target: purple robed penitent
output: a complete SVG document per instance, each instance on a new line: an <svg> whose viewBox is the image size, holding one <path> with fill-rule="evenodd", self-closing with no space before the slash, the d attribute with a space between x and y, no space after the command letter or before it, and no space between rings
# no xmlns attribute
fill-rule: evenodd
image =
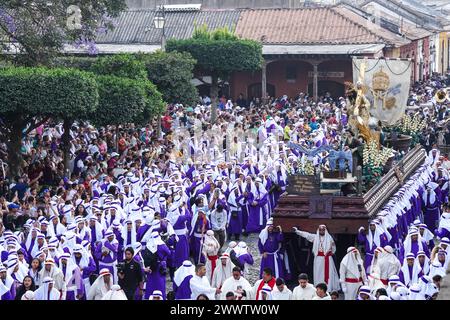
<svg viewBox="0 0 450 320"><path fill-rule="evenodd" d="M372 236L372 241L370 242L366 234L361 230L358 234L358 241L360 244L365 246L365 257L364 266L366 270L368 270L371 264L373 258L374 252L374 251L377 247L377 245ZM379 239L376 240L379 241L379 246L382 247L388 245L388 239L385 233L384 232L379 235ZM372 232L370 229L368 232Z"/></svg>
<svg viewBox="0 0 450 320"><path fill-rule="evenodd" d="M91 257L89 257L89 262L87 267L85 267L82 271L82 279L89 279L90 275L96 272L97 270L96 264L93 258ZM75 257L76 264L79 266L80 266L80 262L82 258L77 258Z"/></svg>
<svg viewBox="0 0 450 320"><path fill-rule="evenodd" d="M95 255L98 261L99 270L106 268L110 271L113 276L113 281L116 280L115 266L117 263L118 247L118 243L114 243L114 244L106 240L106 241L98 243L95 251ZM110 252L110 253L105 256L102 255L102 247L104 246L111 251ZM111 254L112 251L112 256Z"/></svg>
<svg viewBox="0 0 450 320"><path fill-rule="evenodd" d="M62 269L63 274L65 278L69 277L70 278L68 282L66 283L67 287L66 300L71 301L77 300L76 299L76 295L83 296L85 296L85 290L83 282L82 275L79 268L75 268L73 271L72 275L67 275L66 273L66 269L64 266Z"/></svg>
<svg viewBox="0 0 450 320"><path fill-rule="evenodd" d="M191 296L190 281L193 276L189 275L190 276L185 277L183 281L181 282L179 286L177 286L174 282L173 285L173 289L175 293L175 300L190 300Z"/></svg>
<svg viewBox="0 0 450 320"><path fill-rule="evenodd" d="M142 241L144 240L143 238L147 231L150 229L151 225L152 224L145 224L141 226L140 226L137 232L136 236L136 240L140 242L144 248L146 244L146 241Z"/></svg>
<svg viewBox="0 0 450 320"><path fill-rule="evenodd" d="M228 202L229 207L228 216L228 228L227 232L231 235L235 235L239 236L242 232L243 226L243 221L242 206L238 203L243 199L243 195L241 195L235 198L235 203L237 204L232 204Z"/></svg>
<svg viewBox="0 0 450 320"><path fill-rule="evenodd" d="M188 232L189 232L187 227L190 222L190 216L186 215L180 215L177 220L173 226L175 233L178 237L178 240L175 246L174 260L173 263L175 268L180 267L184 261L189 259L189 243Z"/></svg>
<svg viewBox="0 0 450 320"><path fill-rule="evenodd" d="M439 199L441 193L439 188L438 188L434 191L436 192L435 201L431 204L430 201L431 196L429 192L426 196L427 198L426 205L424 205L424 222L429 230L433 230L436 228L440 218L440 209L441 203Z"/></svg>
<svg viewBox="0 0 450 320"><path fill-rule="evenodd" d="M269 232L267 239L263 245L260 238L258 242L258 246L260 254L266 253L266 258L262 257L260 267L260 278L262 278L264 268L269 268L273 271L276 278L284 278L283 261L280 252L281 244L283 240L283 234L279 232Z"/></svg>
<svg viewBox="0 0 450 320"><path fill-rule="evenodd" d="M144 299L147 301L154 290L160 290L163 295L164 301L166 297L166 276L161 274L160 270L166 268L166 261L170 253L170 249L164 244L162 244L157 246L156 254L158 258L157 270L152 270L152 272L147 274L146 287Z"/></svg>
<svg viewBox="0 0 450 320"><path fill-rule="evenodd" d="M265 205L267 204L268 199L268 195L266 192L263 196L257 189L255 196L252 192L248 193L247 201L249 204L248 206L249 210L248 223L246 229L247 233L255 233L259 232L263 229L266 224L267 218L267 214ZM256 202L256 205L253 205L253 202Z"/></svg>
<svg viewBox="0 0 450 320"><path fill-rule="evenodd" d="M422 240L421 241L422 249L420 248L418 240L415 241L411 240L411 249L407 253L404 246L401 247L399 255L399 260L402 261L403 261L404 257L409 253L413 253L415 257L419 251L424 251L427 257L430 257L430 252L427 244L426 241Z"/></svg>
<svg viewBox="0 0 450 320"><path fill-rule="evenodd" d="M202 243L202 223L199 218L198 218L194 226L194 230L192 230L192 234L190 238L190 251L192 256L193 256L195 264L199 264L199 255L200 257L200 263L205 263L205 258L203 254L200 254L201 247ZM211 225L209 220L206 220L206 224L205 231L203 235L203 239L205 237L206 231L211 229Z"/></svg>
<svg viewBox="0 0 450 320"><path fill-rule="evenodd" d="M273 211L275 208L281 195L285 192L287 183L287 181L283 180L282 177L282 173L283 172L279 171L277 173L277 180L275 184L278 185L279 189L280 190L274 190L272 195L273 199L271 204L272 208Z"/></svg>

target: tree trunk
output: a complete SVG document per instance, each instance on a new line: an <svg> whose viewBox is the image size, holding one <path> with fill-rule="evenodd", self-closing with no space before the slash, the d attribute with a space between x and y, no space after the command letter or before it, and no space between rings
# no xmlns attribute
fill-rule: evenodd
<svg viewBox="0 0 450 320"><path fill-rule="evenodd" d="M211 87L211 123L215 123L217 117L218 97L219 86L218 85L218 77L215 73L211 75L212 80Z"/></svg>
<svg viewBox="0 0 450 320"><path fill-rule="evenodd" d="M72 123L72 121L67 119L65 119L63 125L64 132L62 137L63 145L64 166L64 176L70 179L70 168L69 170L70 162L70 131Z"/></svg>
<svg viewBox="0 0 450 320"><path fill-rule="evenodd" d="M24 128L25 124L22 117L18 117L12 121L8 135L7 147L8 153L9 170L10 174L14 178L22 173L21 165L23 160L21 152L22 134L22 129Z"/></svg>
<svg viewBox="0 0 450 320"><path fill-rule="evenodd" d="M156 138L158 141L161 135L161 114L158 114L157 117L157 127L156 134Z"/></svg>
<svg viewBox="0 0 450 320"><path fill-rule="evenodd" d="M115 144L116 151L117 153L121 153L119 151L119 134L120 130L119 129L119 125L116 125L116 131L115 142L116 146Z"/></svg>

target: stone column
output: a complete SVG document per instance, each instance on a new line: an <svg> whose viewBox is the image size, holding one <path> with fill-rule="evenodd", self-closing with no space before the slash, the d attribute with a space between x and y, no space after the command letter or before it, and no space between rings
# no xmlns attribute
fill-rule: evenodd
<svg viewBox="0 0 450 320"><path fill-rule="evenodd" d="M261 80L262 86L262 100L263 104L267 103L266 99L267 95L267 79L266 72L267 62L264 58L262 65L262 82Z"/></svg>
<svg viewBox="0 0 450 320"><path fill-rule="evenodd" d="M318 64L319 63L315 62L313 64L313 96L316 103L318 100Z"/></svg>

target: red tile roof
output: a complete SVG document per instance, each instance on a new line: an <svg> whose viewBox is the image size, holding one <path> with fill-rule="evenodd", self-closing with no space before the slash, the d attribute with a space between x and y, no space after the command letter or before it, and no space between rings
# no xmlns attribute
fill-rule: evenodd
<svg viewBox="0 0 450 320"><path fill-rule="evenodd" d="M236 34L241 37L261 41L265 44L353 44L386 43L385 39L370 30L364 25L359 24L348 17L329 7L323 7L321 8L285 9L269 9L243 10L236 27Z"/></svg>

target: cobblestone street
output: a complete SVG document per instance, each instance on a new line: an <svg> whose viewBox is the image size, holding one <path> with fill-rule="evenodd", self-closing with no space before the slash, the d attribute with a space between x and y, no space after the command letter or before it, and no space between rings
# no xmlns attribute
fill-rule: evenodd
<svg viewBox="0 0 450 320"><path fill-rule="evenodd" d="M252 286L253 286L256 281L259 280L259 276L260 268L259 268L261 260L261 256L258 250L258 234L251 234L247 236L249 237L241 237L241 241L243 241L247 243L249 251L253 257L254 261L254 265L250 266L248 275L246 279L249 281ZM224 246L223 250L227 249L228 243L231 241L227 241L227 242Z"/></svg>

